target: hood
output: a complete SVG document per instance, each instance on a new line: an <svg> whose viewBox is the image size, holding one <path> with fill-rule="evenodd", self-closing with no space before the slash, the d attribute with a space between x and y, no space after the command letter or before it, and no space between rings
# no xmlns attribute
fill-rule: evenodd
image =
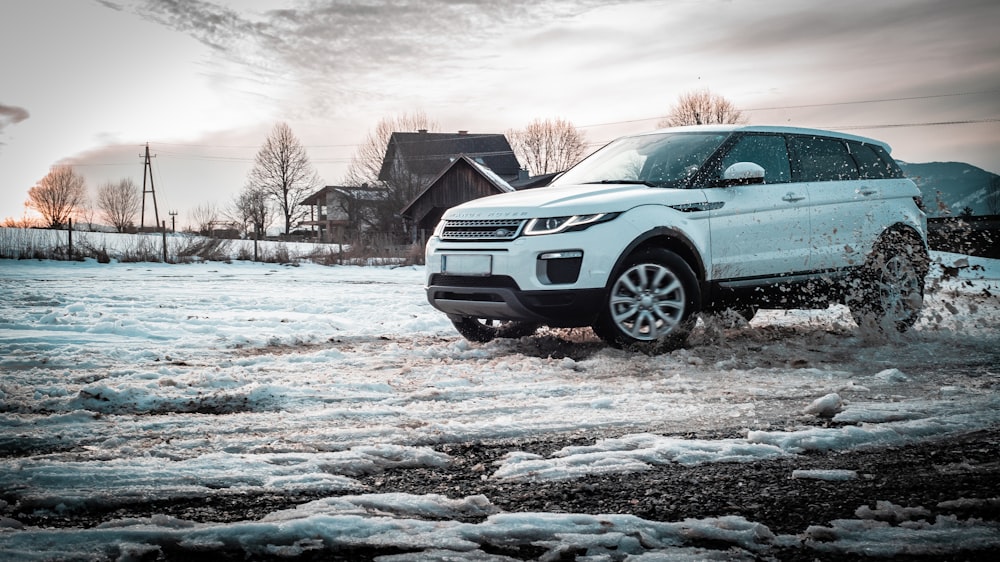
<svg viewBox="0 0 1000 562"><path fill-rule="evenodd" d="M479 198L449 209L444 215L445 219L475 220L480 219L527 218L580 215L613 212L623 212L635 207L645 205L678 205L705 202L705 195L701 190L658 188L635 184L587 184L540 188Z"/></svg>

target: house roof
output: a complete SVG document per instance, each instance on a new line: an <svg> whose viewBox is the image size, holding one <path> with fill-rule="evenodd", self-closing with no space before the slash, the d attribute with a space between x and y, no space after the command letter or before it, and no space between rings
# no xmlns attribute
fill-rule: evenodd
<svg viewBox="0 0 1000 562"><path fill-rule="evenodd" d="M358 200L375 201L387 199L387 189L382 187L362 186L331 186L321 188L301 201L298 205L316 205L320 203L321 196L325 196L328 192L335 192Z"/></svg>
<svg viewBox="0 0 1000 562"><path fill-rule="evenodd" d="M437 175L452 162L457 155L462 154L486 166L503 178L516 178L520 166L506 137L502 134L441 133L421 132L393 132L390 138L379 176L380 180L387 181L391 179L392 164L398 160L402 161L410 172L421 177L432 177Z"/></svg>
<svg viewBox="0 0 1000 562"><path fill-rule="evenodd" d="M453 168L461 163L467 164L480 174L492 185L496 188L498 193L511 192L515 191L506 180L501 177L488 167L474 160L465 154L460 154L458 158L454 158L447 166L439 172L416 197L401 210L400 214L407 217L412 207L428 192Z"/></svg>

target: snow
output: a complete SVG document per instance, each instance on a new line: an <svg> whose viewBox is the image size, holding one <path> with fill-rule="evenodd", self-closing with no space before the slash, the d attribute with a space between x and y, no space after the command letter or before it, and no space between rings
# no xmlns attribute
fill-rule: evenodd
<svg viewBox="0 0 1000 562"><path fill-rule="evenodd" d="M484 469L482 477L499 481L566 481L590 474L639 472L665 464L746 463L808 452L894 446L1000 425L1000 395L995 386L1000 343L1000 261L937 253L934 260L946 266L969 260L954 278L935 267L924 314L912 332L875 343L855 328L842 306L822 311L761 311L749 326L729 331L702 324L690 348L654 358L608 349L588 334L548 332L524 340L471 344L457 337L446 317L427 305L421 267L288 266L239 262L177 265L0 260L0 451L0 490L19 505L0 504L0 559L136 559L174 545L241 548L250 556L295 556L317 548L375 546L408 551L381 560L505 560L482 549L483 545L542 545L552 556L578 549L601 561L612 552L633 554L630 560L749 559L778 545L848 553L941 554L954 545L1000 549L1000 531L994 523L950 517L922 520L920 506L860 506L856 517L776 537L765 525L735 517L657 523L629 515L501 512L488 498L373 493L359 478L389 469L450 466L455 460L434 445L566 433L592 442L545 455L516 450ZM238 494L310 492L330 496L249 522L197 523L161 515L110 521L93 528L44 528L21 524L18 513L61 513L128 502L202 497L221 491ZM790 472L789 477L843 483L858 475L835 470ZM684 439L686 433L712 430L741 436L715 439ZM733 546L719 552L690 546L698 537ZM954 506L983 501L955 496ZM560 338L577 342L568 353Z"/></svg>
<svg viewBox="0 0 1000 562"><path fill-rule="evenodd" d="M927 509L921 507L911 508L900 506L884 501L877 501L875 510L863 505L856 513L857 519L832 521L830 526L813 526L808 528L804 536L817 551L858 554L874 557L909 556L942 556L953 552L956 543L969 550L991 551L997 548L997 526L984 525L978 520L960 520L953 516L938 516L932 521L927 521L931 514Z"/></svg>
<svg viewBox="0 0 1000 562"><path fill-rule="evenodd" d="M815 400L802 411L807 414L813 414L822 418L831 418L836 414L842 411L844 407L844 402L838 393L831 393Z"/></svg>

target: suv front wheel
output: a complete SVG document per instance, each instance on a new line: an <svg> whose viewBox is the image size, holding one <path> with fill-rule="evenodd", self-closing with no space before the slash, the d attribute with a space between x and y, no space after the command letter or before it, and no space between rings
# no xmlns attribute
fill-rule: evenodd
<svg viewBox="0 0 1000 562"><path fill-rule="evenodd" d="M700 297L697 280L689 265L677 254L661 248L646 248L633 254L621 264L612 277L602 310L593 328L596 334L612 346L652 354L670 351L681 346L687 338L697 319Z"/></svg>

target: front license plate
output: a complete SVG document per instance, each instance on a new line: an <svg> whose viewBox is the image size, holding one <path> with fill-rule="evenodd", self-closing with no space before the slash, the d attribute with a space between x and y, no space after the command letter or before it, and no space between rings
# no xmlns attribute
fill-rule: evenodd
<svg viewBox="0 0 1000 562"><path fill-rule="evenodd" d="M475 275L486 276L491 274L492 270L492 256L488 255L446 255L442 257L442 272L457 275Z"/></svg>

